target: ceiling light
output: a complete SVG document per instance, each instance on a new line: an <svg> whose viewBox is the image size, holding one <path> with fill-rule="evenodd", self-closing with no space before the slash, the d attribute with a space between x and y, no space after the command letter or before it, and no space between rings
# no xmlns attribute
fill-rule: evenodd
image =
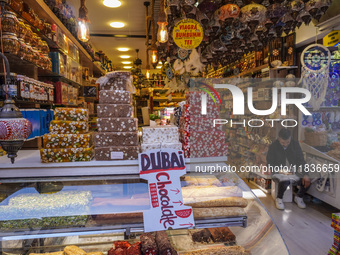
<svg viewBox="0 0 340 255"><path fill-rule="evenodd" d="M111 22L110 25L111 27L116 28L122 28L126 25L124 23L120 22Z"/></svg>
<svg viewBox="0 0 340 255"><path fill-rule="evenodd" d="M127 59L131 57L132 56L126 55L121 55L120 58L125 59Z"/></svg>
<svg viewBox="0 0 340 255"><path fill-rule="evenodd" d="M112 8L116 8L121 6L121 2L118 0L104 0L103 3L106 7Z"/></svg>
<svg viewBox="0 0 340 255"><path fill-rule="evenodd" d="M129 61L123 61L122 64L131 64L133 62Z"/></svg>
<svg viewBox="0 0 340 255"><path fill-rule="evenodd" d="M123 48L118 48L118 51L125 52L129 50L129 48L127 48L121 47Z"/></svg>
<svg viewBox="0 0 340 255"><path fill-rule="evenodd" d="M124 66L124 69L131 69L133 67L131 66Z"/></svg>
<svg viewBox="0 0 340 255"><path fill-rule="evenodd" d="M160 69L162 68L162 66L158 66L155 68Z"/></svg>

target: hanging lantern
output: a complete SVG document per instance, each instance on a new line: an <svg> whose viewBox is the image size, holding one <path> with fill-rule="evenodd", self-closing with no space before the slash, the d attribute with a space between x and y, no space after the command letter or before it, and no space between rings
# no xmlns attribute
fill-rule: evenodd
<svg viewBox="0 0 340 255"><path fill-rule="evenodd" d="M239 16L240 12L240 8L235 4L226 4L217 10L217 15L219 20L226 23L227 24L231 24L235 18L236 19Z"/></svg>
<svg viewBox="0 0 340 255"><path fill-rule="evenodd" d="M304 7L304 4L302 0L293 0L293 1L288 4L290 5L288 5L291 10L291 15L294 20L297 20L298 17L300 12Z"/></svg>
<svg viewBox="0 0 340 255"><path fill-rule="evenodd" d="M83 42L87 42L89 39L90 38L89 27L88 25L90 21L89 22L88 15L88 10L86 6L86 0L82 0L79 2L81 2L79 10L78 26L78 30L77 35L78 39Z"/></svg>
<svg viewBox="0 0 340 255"><path fill-rule="evenodd" d="M326 13L326 12L331 5L332 4L332 0L321 0L320 7L320 11L324 13Z"/></svg>
<svg viewBox="0 0 340 255"><path fill-rule="evenodd" d="M217 2L218 1L212 0L203 0L203 2L202 2L198 5L198 9L203 13L204 13L209 17L211 17L213 13L217 10L219 6Z"/></svg>
<svg viewBox="0 0 340 255"><path fill-rule="evenodd" d="M207 16L207 15L200 11L197 11L196 13L197 19L203 26L207 26L209 22L209 20Z"/></svg>
<svg viewBox="0 0 340 255"><path fill-rule="evenodd" d="M242 15L241 18L241 22L243 22L247 23L252 33L253 33L258 25L265 20L266 16L267 9L262 5L258 4L251 4L244 6L241 10Z"/></svg>
<svg viewBox="0 0 340 255"><path fill-rule="evenodd" d="M321 6L321 0L311 0L307 2L305 6L305 10L314 18L316 18L317 15L319 11L319 9Z"/></svg>
<svg viewBox="0 0 340 255"><path fill-rule="evenodd" d="M310 21L311 23L312 18L310 14L306 10L302 10L300 13L299 18L307 25L309 25Z"/></svg>
<svg viewBox="0 0 340 255"><path fill-rule="evenodd" d="M196 1L194 0L184 0L183 7L184 12L187 14L191 12L194 7L194 5Z"/></svg>
<svg viewBox="0 0 340 255"><path fill-rule="evenodd" d="M273 23L270 19L267 19L264 23L264 25L268 31L272 28L274 24Z"/></svg>
<svg viewBox="0 0 340 255"><path fill-rule="evenodd" d="M277 4L273 4L268 7L267 14L268 18L272 21L274 25L280 20L280 18L284 16L287 11L286 8L281 5L276 3Z"/></svg>

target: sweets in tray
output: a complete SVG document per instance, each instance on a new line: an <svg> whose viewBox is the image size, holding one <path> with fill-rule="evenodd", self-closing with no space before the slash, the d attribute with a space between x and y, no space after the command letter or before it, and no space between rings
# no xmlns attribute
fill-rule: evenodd
<svg viewBox="0 0 340 255"><path fill-rule="evenodd" d="M51 148L53 149L58 148L77 148L81 147L84 148L88 148L92 146L93 144L93 137L92 133L88 133L84 134L45 134L43 137L43 146L48 149Z"/></svg>
<svg viewBox="0 0 340 255"><path fill-rule="evenodd" d="M92 146L88 148L65 148L49 149L51 148L45 149L40 149L41 162L44 163L51 163L70 162L87 161L91 161L94 155L94 151Z"/></svg>
<svg viewBox="0 0 340 255"><path fill-rule="evenodd" d="M87 121L89 120L89 116L88 109L82 108L55 108L54 112L55 118L55 120L72 121Z"/></svg>

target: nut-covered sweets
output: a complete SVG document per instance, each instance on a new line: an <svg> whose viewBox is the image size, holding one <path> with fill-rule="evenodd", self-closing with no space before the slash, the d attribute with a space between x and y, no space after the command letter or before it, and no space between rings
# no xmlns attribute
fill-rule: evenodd
<svg viewBox="0 0 340 255"><path fill-rule="evenodd" d="M55 120L74 121L88 121L89 115L88 113L88 109L82 108L55 108L54 112L55 114Z"/></svg>
<svg viewBox="0 0 340 255"><path fill-rule="evenodd" d="M41 160L42 163L52 163L67 162L86 161L90 161L93 157L93 149L92 147L90 148L76 148L54 149L42 149L40 150Z"/></svg>
<svg viewBox="0 0 340 255"><path fill-rule="evenodd" d="M88 123L84 121L68 121L52 120L50 124L50 128L51 134L80 134L87 133L88 131Z"/></svg>
<svg viewBox="0 0 340 255"><path fill-rule="evenodd" d="M169 143L178 142L179 140L178 128L176 127L143 127L142 129L143 135L142 133L143 143Z"/></svg>
<svg viewBox="0 0 340 255"><path fill-rule="evenodd" d="M104 160L133 160L138 159L139 147L137 146L115 146L111 147L105 147L95 148L95 159L99 161Z"/></svg>
<svg viewBox="0 0 340 255"><path fill-rule="evenodd" d="M43 140L44 148L87 148L92 146L93 142L93 140L92 133L89 133L85 134L46 134L43 136Z"/></svg>
<svg viewBox="0 0 340 255"><path fill-rule="evenodd" d="M101 90L99 93L99 103L102 104L129 104L132 102L132 98L130 92L126 91L118 90L111 90L113 91L107 90Z"/></svg>
<svg viewBox="0 0 340 255"><path fill-rule="evenodd" d="M97 128L99 132L134 132L138 131L138 119L134 118L98 118L97 121Z"/></svg>
<svg viewBox="0 0 340 255"><path fill-rule="evenodd" d="M138 133L136 132L105 132L101 133L95 133L94 136L95 146L97 147L118 146L134 146L138 145Z"/></svg>
<svg viewBox="0 0 340 255"><path fill-rule="evenodd" d="M100 90L127 90L128 79L124 77L114 77L107 80L109 81L103 84L100 84Z"/></svg>
<svg viewBox="0 0 340 255"><path fill-rule="evenodd" d="M178 142L176 143L152 143L146 144L148 143L143 143L141 144L141 148L142 152L149 151L147 150L160 149L168 148L171 149L182 150L182 143Z"/></svg>
<svg viewBox="0 0 340 255"><path fill-rule="evenodd" d="M97 109L97 114L99 118L104 117L132 117L133 110L131 104L98 104Z"/></svg>

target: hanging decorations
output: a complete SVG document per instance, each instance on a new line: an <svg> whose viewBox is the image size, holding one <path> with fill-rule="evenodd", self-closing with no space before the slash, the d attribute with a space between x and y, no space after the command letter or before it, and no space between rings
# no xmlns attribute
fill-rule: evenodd
<svg viewBox="0 0 340 255"><path fill-rule="evenodd" d="M304 88L308 89L311 93L312 97L309 102L313 108L314 111L319 109L322 103L325 99L329 78L329 69L331 58L331 53L327 48L322 45L318 44L314 44L307 47L306 48L301 55L302 73L300 82Z"/></svg>
<svg viewBox="0 0 340 255"><path fill-rule="evenodd" d="M247 23L247 24L251 30L252 33L254 33L257 26L265 20L266 16L267 9L262 5L253 3L245 6L241 9L242 16L241 17L241 22Z"/></svg>

